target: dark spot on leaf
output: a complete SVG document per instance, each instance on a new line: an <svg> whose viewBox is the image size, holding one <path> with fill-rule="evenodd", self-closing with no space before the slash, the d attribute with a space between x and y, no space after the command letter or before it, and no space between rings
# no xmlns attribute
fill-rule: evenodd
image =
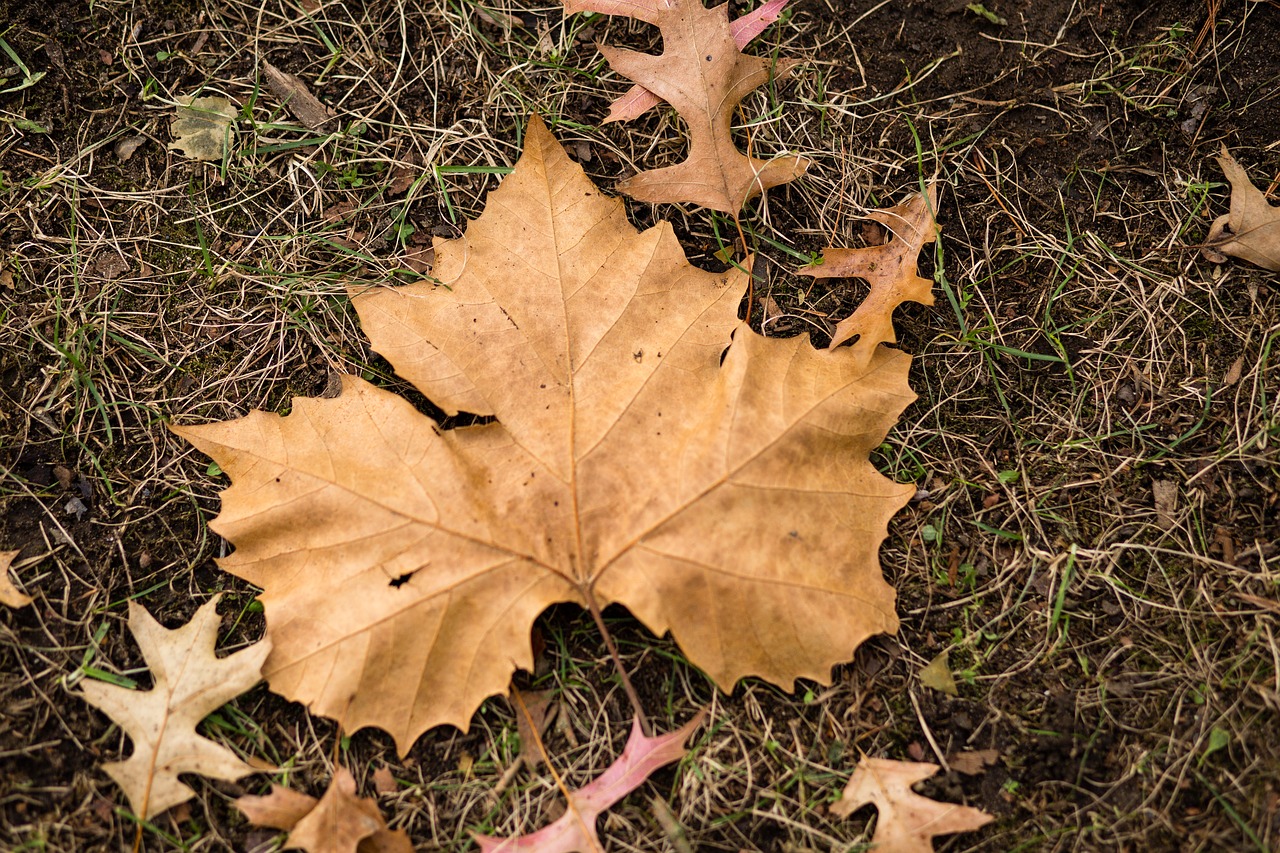
<svg viewBox="0 0 1280 853"><path fill-rule="evenodd" d="M415 572L407 572L393 579L389 582L389 585L394 588L399 588L408 582Z"/></svg>

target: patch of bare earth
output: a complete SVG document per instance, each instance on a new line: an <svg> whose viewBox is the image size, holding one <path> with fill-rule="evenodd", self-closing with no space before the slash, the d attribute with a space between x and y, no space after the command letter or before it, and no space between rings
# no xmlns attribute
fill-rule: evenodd
<svg viewBox="0 0 1280 853"><path fill-rule="evenodd" d="M1212 155L1225 143L1274 200L1280 173L1280 7L1274 2L985 2L994 22L959 3L801 0L753 49L808 59L794 80L753 94L737 117L756 155L793 151L815 160L810 176L747 207L742 232L760 258L752 317L770 334L827 336L857 298L857 282L815 282L792 271L822 247L875 239L858 217L939 175L942 242L922 263L936 276L937 305L898 311L901 345L918 355L911 379L920 396L878 455L883 469L920 485L916 501L896 519L881 557L899 592L903 631L864 646L828 687L803 684L794 696L750 681L724 697L665 640L651 637L621 610L608 614L650 713L666 729L710 703L712 716L685 764L665 770L601 821L612 850L845 850L870 839L871 809L840 820L827 813L861 755L933 761L947 768L924 792L991 811L997 822L947 843L951 850L1268 850L1280 845L1280 294L1274 273L1205 261L1197 249L1228 197ZM617 18L563 19L555 2L164 2L0 0L1 36L40 81L0 96L0 550L21 549L14 575L36 603L0 614L0 843L15 849L115 850L132 844L133 822L99 764L129 749L118 728L71 694L81 678L147 678L124 626L126 600L137 598L172 627L221 589L228 647L261 635L253 590L213 566L226 547L206 530L225 478L163 428L165 419L222 419L324 392L337 371L402 388L358 332L345 287L426 275L431 235L456 235L517 155L526 114L538 113L601 184L682 157L682 134L669 109L601 128L608 101L629 86L604 66L596 40L656 51L654 31ZM338 754L370 795L374 770L389 765L398 788L377 796L391 826L407 829L419 849L465 849L471 831L523 832L554 816L560 794L547 776L523 771L494 793L518 752L514 711L500 700L485 705L468 733L433 731L401 761L382 732L350 737L259 687L207 720L202 731L244 754L288 766L291 786L319 793ZM591 618L565 607L541 618L546 650L529 684L555 691L562 709L546 743L565 781L581 786L622 749L629 712ZM268 782L251 776L239 785L192 778L199 797L153 822L145 849L268 850L276 834L250 828L229 801ZM196 164L166 149L175 101L194 94L226 96L238 109L229 156ZM693 262L711 268L738 228L705 210L629 205L638 226L671 218ZM259 78L264 61L300 78L334 115L334 130L305 128ZM921 686L916 671L945 650L960 687L954 697ZM993 749L999 758L970 775L956 753ZM6 53L0 90L21 82Z"/></svg>

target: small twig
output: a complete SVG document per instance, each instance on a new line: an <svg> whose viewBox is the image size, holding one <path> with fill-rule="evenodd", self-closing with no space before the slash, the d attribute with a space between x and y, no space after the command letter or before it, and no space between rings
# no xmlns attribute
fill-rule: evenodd
<svg viewBox="0 0 1280 853"><path fill-rule="evenodd" d="M520 713L524 715L529 723L529 728L537 748L541 754L546 765L552 776L557 787L565 799L568 810L572 812L584 831L583 836L587 838L594 838L593 827L589 826L583 817L575 807L571 792L556 769L544 744L536 722L532 717L519 691L515 689L511 694L519 708Z"/></svg>
<svg viewBox="0 0 1280 853"><path fill-rule="evenodd" d="M643 734L647 737L653 736L650 726L637 693L622 662L615 642L605 624L601 610L592 590L588 587L583 593L590 613L603 637L610 655L621 680L623 688L632 706L635 716L639 723Z"/></svg>
<svg viewBox="0 0 1280 853"><path fill-rule="evenodd" d="M947 773L952 772L945 754L941 749L923 715L918 701L914 692L909 691L908 695L924 734L940 764Z"/></svg>

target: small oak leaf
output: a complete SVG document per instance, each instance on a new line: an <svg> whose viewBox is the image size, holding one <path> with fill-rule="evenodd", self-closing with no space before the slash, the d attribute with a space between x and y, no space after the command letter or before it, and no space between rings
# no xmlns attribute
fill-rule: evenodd
<svg viewBox="0 0 1280 853"><path fill-rule="evenodd" d="M973 831L992 821L993 817L975 808L932 800L912 791L912 786L937 773L939 766L929 763L904 762L875 758L862 758L838 801L830 806L830 812L839 817L846 817L865 805L874 804L877 810L877 818L871 846L875 853L931 853L933 836Z"/></svg>
<svg viewBox="0 0 1280 853"><path fill-rule="evenodd" d="M613 69L670 103L688 125L689 149L686 160L673 166L645 171L618 183L617 189L636 199L649 202L690 202L736 216L747 200L765 190L801 177L811 163L803 158L791 155L768 160L743 155L730 136L733 111L746 95L771 79L784 77L797 63L786 59L774 66L771 59L742 54L729 22L727 3L708 9L701 0L564 0L565 13L592 12L630 17L658 26L663 36L664 52L657 56L600 44L599 48Z"/></svg>
<svg viewBox="0 0 1280 853"><path fill-rule="evenodd" d="M1263 192L1253 185L1244 169L1224 147L1218 161L1232 188L1229 213L1220 217L1212 224L1205 246L1206 252L1218 252L1244 260L1271 271L1280 273L1280 207L1269 204Z"/></svg>
<svg viewBox="0 0 1280 853"><path fill-rule="evenodd" d="M151 671L154 687L146 692L95 681L81 682L82 697L112 718L133 741L133 753L127 761L103 765L103 769L122 787L135 813L147 819L191 798L195 793L179 780L179 774L191 773L230 781L260 771L241 760L229 749L197 734L196 726L213 711L260 682L262 665L271 647L269 638L221 659L214 654L219 621L216 609L220 596L215 596L185 625L172 630L164 629L139 603L129 601L129 627Z"/></svg>
<svg viewBox="0 0 1280 853"><path fill-rule="evenodd" d="M936 241L939 231L934 217L937 201L936 186L930 183L925 194L914 194L892 208L868 211L867 217L883 226L893 236L886 243L857 249L825 248L820 264L799 269L797 273L819 279L854 277L865 279L870 286L870 292L851 316L838 323L830 344L833 349L856 336L892 343L896 341L892 323L893 310L907 300L932 306L931 281L918 275L917 258L923 246Z"/></svg>
<svg viewBox="0 0 1280 853"><path fill-rule="evenodd" d="M242 796L236 800L236 806L255 825L289 831L283 849L300 849L313 853L412 853L412 845L404 830L390 830L373 799L356 797L356 782L346 768L338 768L325 793L320 799L276 785L266 796Z"/></svg>
<svg viewBox="0 0 1280 853"><path fill-rule="evenodd" d="M730 23L730 32L738 48L742 49L777 20L790 0L767 0L767 2ZM663 102L661 98L640 84L636 84L611 104L609 113L603 122L628 121L636 118Z"/></svg>

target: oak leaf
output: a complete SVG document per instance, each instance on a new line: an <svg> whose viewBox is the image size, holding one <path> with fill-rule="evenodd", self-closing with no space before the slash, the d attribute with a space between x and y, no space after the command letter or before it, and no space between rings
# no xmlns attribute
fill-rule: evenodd
<svg viewBox="0 0 1280 853"><path fill-rule="evenodd" d="M730 32L736 45L740 50L777 20L790 0L767 0L767 2L730 23ZM650 109L662 103L662 98L640 84L636 84L613 102L604 123L632 120L642 115Z"/></svg>
<svg viewBox="0 0 1280 853"><path fill-rule="evenodd" d="M687 753L684 743L705 716L705 710L677 731L652 738L644 735L639 720L634 720L628 740L621 756L600 775L582 788L570 792L565 813L541 830L514 838L500 838L482 835L473 836L482 853L576 853L593 853L604 850L596 831L596 823L598 816L640 786L654 771L683 757Z"/></svg>
<svg viewBox="0 0 1280 853"><path fill-rule="evenodd" d="M1216 219L1206 240L1205 251L1214 261L1222 262L1221 254L1233 256L1274 272L1280 272L1280 206L1269 205L1264 193L1253 185L1244 169L1224 147L1217 160L1232 187L1229 213Z"/></svg>
<svg viewBox="0 0 1280 853"><path fill-rule="evenodd" d="M357 797L355 780L346 768L338 768L325 793L320 799L277 785L266 796L242 796L236 800L236 806L255 825L283 830L290 832L282 849L302 849L312 853L411 853L413 847L405 831L389 829L376 803L371 799Z"/></svg>
<svg viewBox="0 0 1280 853"><path fill-rule="evenodd" d="M770 80L771 60L741 53L730 27L727 4L707 9L700 0L564 0L565 13L591 12L632 17L660 27L665 51L657 56L600 44L599 48L612 68L670 103L687 124L689 139L688 159L674 166L644 171L617 184L618 189L636 199L649 202L689 202L736 215L748 199L769 188L797 179L810 165L806 159L791 155L768 160L742 155L731 138L731 120L735 107L747 94ZM781 78L798 63L788 60L777 63L775 76Z"/></svg>
<svg viewBox="0 0 1280 853"><path fill-rule="evenodd" d="M125 761L102 766L123 790L135 814L147 819L191 798L195 793L179 780L179 774L192 773L230 781L258 771L225 747L196 734L196 727L206 716L261 681L260 671L271 646L269 638L224 658L214 656L219 620L216 608L220 596L216 596L198 610L189 623L173 630L163 628L139 603L129 601L129 627L151 671L154 685L150 691L140 691L96 681L81 682L81 697L107 714L128 734L133 744L133 754Z"/></svg>
<svg viewBox="0 0 1280 853"><path fill-rule="evenodd" d="M688 657L726 691L747 674L790 688L798 677L829 683L832 668L869 636L897 630L893 590L881 577L877 554L890 518L915 490L879 475L868 459L913 395L906 384L910 356L868 338L835 351L816 351L805 338L763 338L736 318L748 272L707 273L689 265L667 222L637 234L619 201L602 195L535 117L527 130L525 153L460 239L436 241L436 275L447 287L423 282L356 293L352 299L374 348L440 410L481 415L493 421L446 431L399 396L349 375L336 399L295 399L289 416L259 412L225 423L173 429L216 461L231 480L212 528L236 546L220 567L260 587L273 651L263 669L272 689L354 730L375 725L391 733L403 755L422 732L444 722L464 728L484 698L504 693L515 668L533 669L530 627L552 603L623 604L658 636L669 631Z"/></svg>
<svg viewBox="0 0 1280 853"><path fill-rule="evenodd" d="M11 608L20 608L29 605L33 599L18 589L9 576L9 568L20 552L19 550L0 552L0 603Z"/></svg>
<svg viewBox="0 0 1280 853"><path fill-rule="evenodd" d="M857 766L839 801L830 806L831 814L846 817L863 806L873 803L878 811L871 847L877 853L930 853L933 849L932 836L973 831L992 821L993 817L975 808L936 801L911 791L913 785L935 774L940 767L930 763L905 762L863 757Z"/></svg>
<svg viewBox="0 0 1280 853"><path fill-rule="evenodd" d="M866 217L886 228L890 239L883 244L861 248L826 248L819 264L797 270L799 274L819 279L855 277L867 280L871 290L852 315L838 323L829 346L835 348L855 337L868 337L876 341L896 342L892 321L893 310L907 300L928 305L933 305L931 281L918 275L917 258L923 246L936 241L939 231L934 214L937 201L936 186L929 184L925 194L916 193L892 208L869 211Z"/></svg>

